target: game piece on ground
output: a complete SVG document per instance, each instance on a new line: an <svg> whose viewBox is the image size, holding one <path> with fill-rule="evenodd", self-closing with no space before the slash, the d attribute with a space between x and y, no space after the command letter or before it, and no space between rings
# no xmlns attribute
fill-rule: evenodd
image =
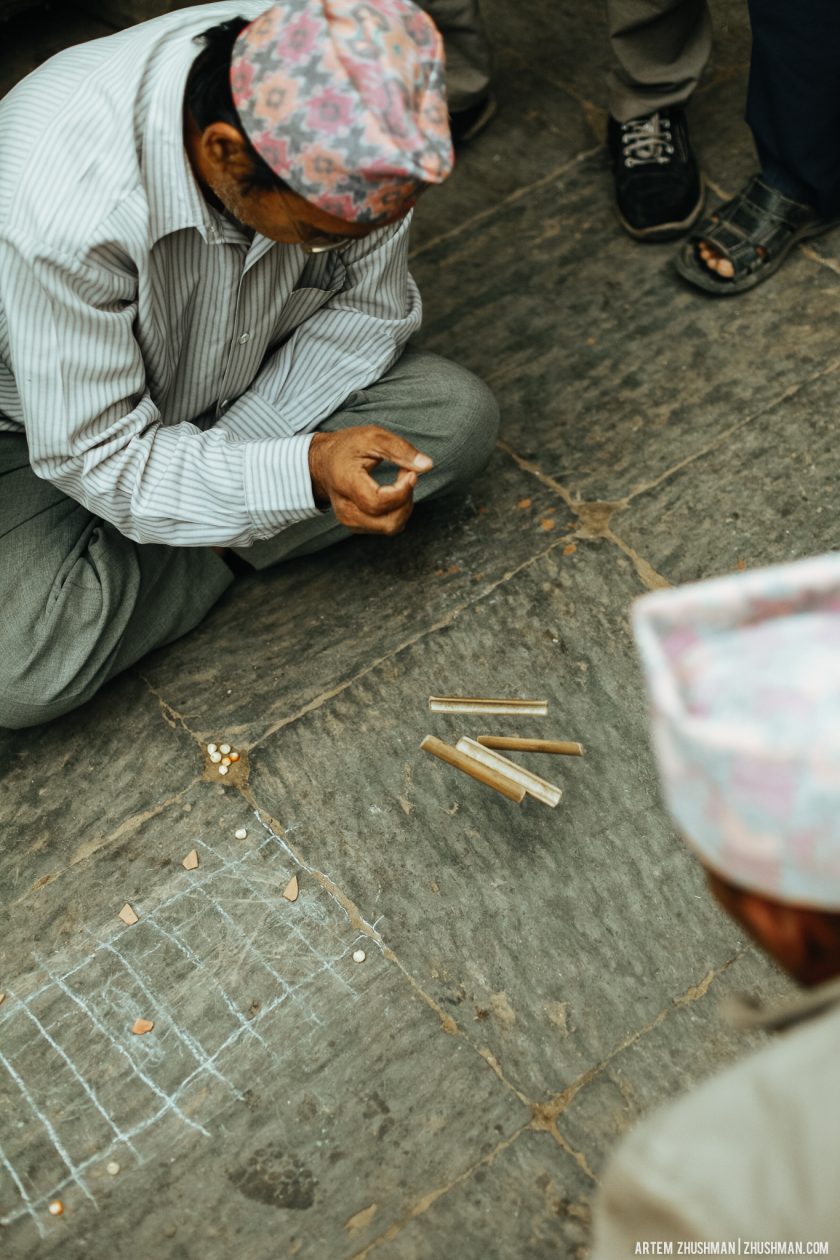
<svg viewBox="0 0 840 1260"><path fill-rule="evenodd" d="M562 796L562 790L493 750L467 737L462 737L456 746L457 750L473 758L478 762L520 784L527 794L552 808L556 807Z"/></svg>
<svg viewBox="0 0 840 1260"><path fill-rule="evenodd" d="M524 799L525 789L504 775L482 764L435 737L428 734L419 747L427 752L482 783L494 789L518 803Z"/></svg>
<svg viewBox="0 0 840 1260"><path fill-rule="evenodd" d="M576 756L584 756L584 750L583 745L575 741L568 741L485 735L476 736L476 742L487 748L511 751L536 752Z"/></svg>
<svg viewBox="0 0 840 1260"><path fill-rule="evenodd" d="M547 715L548 701L544 700L467 697L455 697L429 696L429 710L434 712L464 714L470 713L524 715L531 716L543 716Z"/></svg>

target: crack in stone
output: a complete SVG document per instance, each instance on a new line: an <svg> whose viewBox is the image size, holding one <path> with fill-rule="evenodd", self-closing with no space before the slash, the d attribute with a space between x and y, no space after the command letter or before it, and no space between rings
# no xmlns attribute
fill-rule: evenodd
<svg viewBox="0 0 840 1260"><path fill-rule="evenodd" d="M546 1102L533 1103L531 1127L538 1131L551 1131L559 1116L565 1112L577 1095L603 1072L618 1056L650 1033L676 1009L691 1005L705 997L712 984L747 952L740 950L718 967L710 970L700 981L672 999L650 1022L630 1035L621 1042L602 1060L584 1072L564 1090Z"/></svg>
<svg viewBox="0 0 840 1260"><path fill-rule="evenodd" d="M568 96L578 104L595 139L599 141L599 147L603 147L606 141L608 109L592 101L581 93L576 87L564 80L554 76L543 68L540 72L540 77L546 82ZM530 60L515 52L514 58L524 70L533 72Z"/></svg>
<svg viewBox="0 0 840 1260"><path fill-rule="evenodd" d="M527 1108L531 1101L506 1078L501 1066L489 1050L476 1047L455 1020L418 981L389 946L374 925L367 922L355 902L323 871L308 864L300 852L288 839L283 825L267 811L259 806L249 788L243 787L239 789L244 799L262 823L283 846L296 863L339 905L354 928L379 947L385 959L397 967L417 997L437 1015L443 1031L449 1035L459 1037L484 1060L500 1081Z"/></svg>
<svg viewBox="0 0 840 1260"><path fill-rule="evenodd" d="M493 1158L526 1130L547 1133L595 1185L599 1180L584 1152L575 1148L559 1129L557 1121L581 1091L598 1078L618 1056L649 1034L675 1010L689 1006L704 998L714 982L747 952L741 949L718 967L710 969L702 979L676 996L645 1025L623 1040L601 1061L590 1068L552 1099L540 1102L531 1099L507 1078L499 1061L489 1048L474 1045L457 1022L415 978L374 926L367 922L355 902L324 872L306 863L297 849L287 841L281 823L258 806L250 790L242 788L241 794L264 824L287 849L291 856L340 906L356 930L365 935L380 948L385 959L397 967L417 997L436 1014L445 1033L462 1039L490 1068L498 1080L531 1112L531 1119L520 1127L512 1137L499 1144L490 1155L472 1165L452 1181L424 1196L406 1217L393 1225L351 1260L361 1260L382 1243L390 1241L413 1219L427 1210L437 1199L470 1176L479 1167Z"/></svg>
<svg viewBox="0 0 840 1260"><path fill-rule="evenodd" d="M407 1213L361 1250L353 1254L350 1260L364 1260L375 1249L393 1240L405 1227L432 1207L435 1202L455 1188L471 1178L480 1168L489 1166L529 1128L525 1123L496 1145L492 1150L470 1165L445 1184L429 1191L419 1199Z"/></svg>
<svg viewBox="0 0 840 1260"><path fill-rule="evenodd" d="M177 711L153 685L145 675L137 671L136 675L142 681L149 691L158 701L162 717L174 731L179 726L202 747L204 742L201 736L189 727L183 715Z"/></svg>
<svg viewBox="0 0 840 1260"><path fill-rule="evenodd" d="M455 227L420 245L408 255L410 262L439 245L472 230L477 224L493 217L509 206L517 203L541 188L560 178L589 158L594 156L604 147L600 145L581 152L559 167L532 183L517 189L488 208L478 212Z"/></svg>
<svg viewBox="0 0 840 1260"><path fill-rule="evenodd" d="M790 383L780 393L747 416L730 426L704 446L694 451L649 481L638 484L624 497L612 500L585 500L575 496L565 485L545 472L534 462L521 455L503 438L496 445L513 460L521 470L533 476L544 486L560 497L577 519L572 532L574 537L587 541L605 540L618 547L632 563L641 582L649 590L667 588L672 584L612 529L612 517L628 508L637 498L654 490L690 465L723 446L737 433L816 382L836 372L840 367L840 359L834 359L817 372L803 380ZM839 275L840 265L820 258L812 249L815 261L823 262ZM800 246L803 251L811 247Z"/></svg>
<svg viewBox="0 0 840 1260"><path fill-rule="evenodd" d="M637 498L652 491L691 464L721 447L737 432L761 418L812 384L840 369L840 358L829 362L825 367L803 381L792 382L780 393L752 413L735 423L719 434L705 446L694 451L650 481L638 484L623 500L616 501L621 510L627 507Z"/></svg>
<svg viewBox="0 0 840 1260"><path fill-rule="evenodd" d="M536 553L486 586L474 597L458 605L439 620L410 636L388 652L377 658L350 677L316 696L292 715L280 719L268 728L247 747L250 753L279 731L320 708L381 666L388 663L429 636L449 627L465 612L481 602L488 596L568 541L568 534L557 538L552 544Z"/></svg>
<svg viewBox="0 0 840 1260"><path fill-rule="evenodd" d="M639 579L648 590L653 590L669 588L671 584L666 578L655 570L651 564L619 536L610 529L606 529L603 534L604 538L619 548L632 563Z"/></svg>
<svg viewBox="0 0 840 1260"><path fill-rule="evenodd" d="M800 253L810 260L819 264L827 268L836 274L840 276L840 263L833 259L827 258L822 255L811 245L802 242L798 247Z"/></svg>
<svg viewBox="0 0 840 1260"><path fill-rule="evenodd" d="M566 486L541 470L538 465L522 456L505 440L500 439L497 446L512 458L519 468L533 476L543 485L559 496L576 518L571 536L584 540L595 541L603 539L616 546L631 561L640 580L646 589L653 590L670 586L669 582L629 545L612 530L611 523L614 515L628 506L629 498L613 500L584 500L574 497Z"/></svg>
<svg viewBox="0 0 840 1260"><path fill-rule="evenodd" d="M578 1165L587 1177L595 1184L599 1184L599 1179L590 1166L585 1154L572 1146L560 1131L555 1120L547 1126L546 1130L566 1154L570 1156ZM536 1126L532 1124L531 1127L536 1130Z"/></svg>
<svg viewBox="0 0 840 1260"><path fill-rule="evenodd" d="M14 906L21 904L34 894L66 873L72 867L86 860L102 849L145 824L175 803L198 784L202 780L202 776L198 775L180 791L148 808L123 820L115 830L106 836L100 836L81 844L63 867L38 879L27 891L9 905Z"/></svg>

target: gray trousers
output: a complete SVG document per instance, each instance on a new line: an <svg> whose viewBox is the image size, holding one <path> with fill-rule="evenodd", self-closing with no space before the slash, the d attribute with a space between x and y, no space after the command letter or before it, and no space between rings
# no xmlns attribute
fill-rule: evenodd
<svg viewBox="0 0 840 1260"><path fill-rule="evenodd" d="M608 33L617 66L608 74L609 110L621 123L668 105L684 104L692 94L711 52L711 22L707 0L606 0ZM444 38L447 63L447 90L451 109L456 112L477 102L490 88L490 52L477 0L421 0L422 5L438 26ZM562 31L558 29L557 39L562 39Z"/></svg>
<svg viewBox="0 0 840 1260"><path fill-rule="evenodd" d="M22 728L50 720L83 704L107 681L150 651L193 630L234 579L229 567L209 548L182 548L136 543L32 472L24 435L0 431L0 605L2 609L3 649L0 653L0 726ZM470 372L438 356L409 349L380 381L353 396L319 427L326 432L373 422L402 435L434 460L434 468L419 478L414 499L421 501L465 485L486 464L496 439L499 411L491 391ZM326 547L350 535L330 511L291 526L274 538L237 553L259 568Z"/></svg>

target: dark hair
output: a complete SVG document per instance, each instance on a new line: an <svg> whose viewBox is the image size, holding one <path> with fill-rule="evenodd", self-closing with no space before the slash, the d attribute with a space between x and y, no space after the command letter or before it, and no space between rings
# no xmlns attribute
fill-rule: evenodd
<svg viewBox="0 0 840 1260"><path fill-rule="evenodd" d="M251 163L251 171L244 185L248 189L284 190L287 186L256 151L245 133L233 100L230 82L230 71L233 48L237 37L248 23L246 19L239 17L211 28L198 37L205 46L192 65L187 85L187 105L199 128L203 130L212 123L220 121L235 127L242 137Z"/></svg>

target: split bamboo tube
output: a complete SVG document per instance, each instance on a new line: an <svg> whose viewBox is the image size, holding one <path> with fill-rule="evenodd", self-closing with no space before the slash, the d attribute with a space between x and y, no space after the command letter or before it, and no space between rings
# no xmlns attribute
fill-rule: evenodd
<svg viewBox="0 0 840 1260"><path fill-rule="evenodd" d="M442 741L436 737L429 735L423 739L420 748L457 769L519 803L524 799L525 789L521 786L496 770L492 769Z"/></svg>
<svg viewBox="0 0 840 1260"><path fill-rule="evenodd" d="M547 716L548 700L466 697L453 697L429 696L429 711L441 713L464 714L476 713L483 714L503 714L527 716Z"/></svg>
<svg viewBox="0 0 840 1260"><path fill-rule="evenodd" d="M475 738L479 744L487 748L511 751L533 752L579 756L584 756L584 747L580 742L485 735L480 735Z"/></svg>
<svg viewBox="0 0 840 1260"><path fill-rule="evenodd" d="M527 794L552 808L556 807L562 796L562 790L500 754L479 744L469 737L463 737L458 741L457 750L505 776L521 786Z"/></svg>

